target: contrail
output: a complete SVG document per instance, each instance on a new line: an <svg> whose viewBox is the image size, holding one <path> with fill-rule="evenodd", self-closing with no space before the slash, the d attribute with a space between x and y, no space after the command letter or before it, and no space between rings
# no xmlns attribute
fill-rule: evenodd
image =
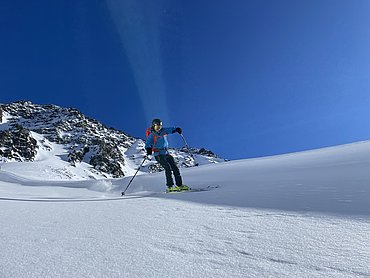
<svg viewBox="0 0 370 278"><path fill-rule="evenodd" d="M148 123L152 118L159 117L167 122L169 121L168 110L166 95L166 89L163 76L159 33L161 14L164 9L162 0L149 1L127 0L106 0L108 8L115 23L133 71L133 73L140 97L146 116Z"/></svg>

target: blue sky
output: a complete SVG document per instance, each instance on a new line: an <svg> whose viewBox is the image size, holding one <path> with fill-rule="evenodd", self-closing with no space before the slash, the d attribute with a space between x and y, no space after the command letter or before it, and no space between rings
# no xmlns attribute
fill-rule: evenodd
<svg viewBox="0 0 370 278"><path fill-rule="evenodd" d="M0 103L26 99L36 103L75 107L88 116L136 137L144 138L145 130L152 118L161 117L166 125L181 126L189 144L196 147L205 147L226 158L236 159L285 153L370 139L370 16L370 2L363 0L303 0L299 1L227 0L213 1L141 0L111 0L101 1L81 0L49 1L4 0L0 5ZM178 135L173 135L170 140L171 146L182 146Z"/></svg>

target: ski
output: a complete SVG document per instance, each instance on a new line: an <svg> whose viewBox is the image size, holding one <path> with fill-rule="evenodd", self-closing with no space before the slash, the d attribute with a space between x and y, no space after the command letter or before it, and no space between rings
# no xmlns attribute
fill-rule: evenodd
<svg viewBox="0 0 370 278"><path fill-rule="evenodd" d="M204 188L190 188L187 190L170 191L167 191L164 193L169 194L174 194L183 193L198 192L209 191L213 189L220 187L218 186L208 186Z"/></svg>
<svg viewBox="0 0 370 278"><path fill-rule="evenodd" d="M167 194L176 194L183 193L198 192L204 191L208 191L210 190L202 189L189 189L189 190L173 191L167 192L169 191L164 192Z"/></svg>

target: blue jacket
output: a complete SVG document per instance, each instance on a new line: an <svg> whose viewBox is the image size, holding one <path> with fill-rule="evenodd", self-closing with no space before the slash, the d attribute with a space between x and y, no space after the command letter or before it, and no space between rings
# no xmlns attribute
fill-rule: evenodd
<svg viewBox="0 0 370 278"><path fill-rule="evenodd" d="M176 129L176 127L166 127L168 128L163 128L158 132L156 132L152 127L151 132L147 138L145 145L145 148L152 148L153 150L153 155L155 156L168 154L168 146L167 135L170 134L174 133Z"/></svg>

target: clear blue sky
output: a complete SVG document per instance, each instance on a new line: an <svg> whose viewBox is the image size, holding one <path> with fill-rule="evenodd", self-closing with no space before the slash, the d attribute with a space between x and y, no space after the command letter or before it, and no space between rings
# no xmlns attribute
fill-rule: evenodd
<svg viewBox="0 0 370 278"><path fill-rule="evenodd" d="M181 126L189 144L196 147L205 147L226 158L233 159L279 154L370 139L370 2L363 0L293 0L289 1L237 0L206 1L198 0L140 0L65 0L61 1L39 0L2 0L0 6L0 102L5 103L25 99L41 104L53 104L75 108L109 126L143 138L146 128L154 117L161 117L166 125ZM170 143L174 146L182 146L178 135L173 135Z"/></svg>

